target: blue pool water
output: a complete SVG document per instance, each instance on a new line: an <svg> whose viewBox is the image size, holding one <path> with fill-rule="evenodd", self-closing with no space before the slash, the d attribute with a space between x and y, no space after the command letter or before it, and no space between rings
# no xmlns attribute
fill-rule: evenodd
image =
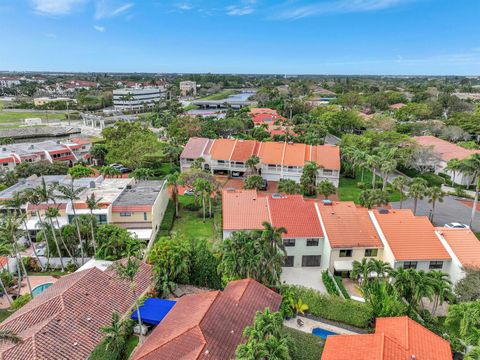
<svg viewBox="0 0 480 360"><path fill-rule="evenodd" d="M52 283L43 283L45 284L41 284L32 289L32 293L33 297L35 297L39 295L46 289L52 285L54 284Z"/></svg>
<svg viewBox="0 0 480 360"><path fill-rule="evenodd" d="M318 336L324 339L331 335L337 335L339 334L320 328L315 328L312 330L312 334L316 336Z"/></svg>

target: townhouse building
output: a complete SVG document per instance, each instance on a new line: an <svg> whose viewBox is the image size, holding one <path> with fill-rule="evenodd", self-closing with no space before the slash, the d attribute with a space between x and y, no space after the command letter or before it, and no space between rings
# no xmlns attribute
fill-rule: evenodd
<svg viewBox="0 0 480 360"><path fill-rule="evenodd" d="M222 192L223 238L229 238L234 231L251 230L261 230L265 221L276 227L285 227L288 233L282 235L287 255L284 267L318 267L321 271L326 270L338 275L347 276L352 269L354 261L360 261L365 258L378 259L386 262L393 268L413 269L426 271L439 270L448 274L454 283L465 276L465 267L480 267L480 244L471 230L435 228L425 216L415 216L410 209L397 210L384 208L371 210L357 206L352 202L305 200L301 195L284 195L280 194L262 195L254 190L234 190Z"/></svg>
<svg viewBox="0 0 480 360"><path fill-rule="evenodd" d="M131 233L140 239L148 242L153 241L162 221L168 202L167 186L164 181L139 181L129 178L125 179L119 178L105 179L100 175L99 177L73 179L73 186L78 189L82 189L79 195L79 199L73 202L56 197L55 202L36 204L27 203L24 208L26 215L26 229L35 237L36 233L40 228L40 220L44 218L46 209L53 206L59 208L59 216L54 224L57 228L73 222L75 216L94 214L99 224L114 224L127 229ZM0 192L0 200L11 200L15 193L19 193L27 189L36 188L42 184L42 178L33 176L22 180L13 186ZM42 177L47 185L71 185L72 179L68 176L55 175ZM86 201L93 193L99 202L97 208L92 211L88 208Z"/></svg>
<svg viewBox="0 0 480 360"><path fill-rule="evenodd" d="M181 172L187 171L196 159L201 158L205 160L203 164L205 170L215 173L226 173L230 175L244 176L249 170L245 162L252 156L259 156L260 162L257 167L258 172L265 180L277 181L281 179L291 179L299 183L302 175L304 165L308 162L315 162L319 167L316 181L328 180L338 187L340 171L340 151L338 147L329 145L311 145L282 142L259 142L254 140L222 139L190 138L180 157Z"/></svg>
<svg viewBox="0 0 480 360"><path fill-rule="evenodd" d="M288 132L293 136L297 136L293 131L288 129L284 126L284 122L286 118L278 114L277 110L258 108L252 108L249 114L253 122L255 127L263 127L269 132L272 137L276 135L284 135Z"/></svg>

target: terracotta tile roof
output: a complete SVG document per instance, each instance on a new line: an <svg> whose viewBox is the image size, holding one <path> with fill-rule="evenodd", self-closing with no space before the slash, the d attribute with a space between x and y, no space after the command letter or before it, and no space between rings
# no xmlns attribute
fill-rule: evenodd
<svg viewBox="0 0 480 360"><path fill-rule="evenodd" d="M436 228L440 236L442 236L448 244L460 262L464 267L480 267L480 242L474 233L469 229Z"/></svg>
<svg viewBox="0 0 480 360"><path fill-rule="evenodd" d="M448 342L414 321L406 317L381 318L377 318L375 334L329 336L326 341L321 358L323 360L411 360L415 357L418 360L452 360L452 355L450 345Z"/></svg>
<svg viewBox="0 0 480 360"><path fill-rule="evenodd" d="M372 213L379 225L394 255L396 260L450 260L451 258L439 239L436 234L433 226L426 216L414 216L410 209L404 209L402 210L389 210L387 214L382 214L377 210L373 210Z"/></svg>
<svg viewBox="0 0 480 360"><path fill-rule="evenodd" d="M18 334L24 340L19 344L3 343L0 347L0 360L17 360L29 359L33 360L86 359L94 348L100 342L104 335L101 331L101 327L110 323L112 311L126 313L134 302L129 283L116 278L114 269L107 269L104 273L96 267L62 277L57 282L12 315L0 325L0 329L9 329ZM147 290L151 282L151 267L143 263L137 278L137 293L142 293Z"/></svg>
<svg viewBox="0 0 480 360"><path fill-rule="evenodd" d="M462 160L476 153L480 153L480 150L471 150L463 148L457 145L433 136L417 136L413 138L417 143L423 146L433 146L434 151L440 156L443 161L447 161L454 158Z"/></svg>
<svg viewBox="0 0 480 360"><path fill-rule="evenodd" d="M253 108L251 109L250 110L250 115L263 114L279 115L278 114L278 112L276 110L268 108Z"/></svg>
<svg viewBox="0 0 480 360"><path fill-rule="evenodd" d="M236 144L239 140L231 139L215 139L210 151L211 157L214 160L230 160Z"/></svg>
<svg viewBox="0 0 480 360"><path fill-rule="evenodd" d="M222 196L222 213L223 229L228 230L250 230L261 229L263 228L262 223L265 221L271 222L266 197L258 197L256 190L236 190L234 191L223 191Z"/></svg>
<svg viewBox="0 0 480 360"><path fill-rule="evenodd" d="M267 164L281 164L282 162L285 144L286 143L280 142L263 142L260 147L258 155L262 163Z"/></svg>
<svg viewBox="0 0 480 360"><path fill-rule="evenodd" d="M187 158L196 159L204 156L204 152L210 141L209 139L205 138L198 138L194 137L189 139L182 152L181 157L182 158Z"/></svg>
<svg viewBox="0 0 480 360"><path fill-rule="evenodd" d="M255 154L255 150L257 141L252 140L238 140L234 149L231 155L230 160L244 162L250 158L251 156Z"/></svg>
<svg viewBox="0 0 480 360"><path fill-rule="evenodd" d="M147 339L144 344L137 349L133 356L133 360L219 359L233 359L237 345L244 340L242 334L245 327L252 324L257 311L262 311L266 308L277 311L281 301L281 296L252 279L244 279L230 282L223 292L210 292L182 297Z"/></svg>
<svg viewBox="0 0 480 360"><path fill-rule="evenodd" d="M325 206L321 203L317 203L327 234L330 245L333 248L367 247L378 248L383 248L383 245L369 216L367 209L358 207L352 202L333 202L332 205Z"/></svg>
<svg viewBox="0 0 480 360"><path fill-rule="evenodd" d="M340 170L340 148L336 146L328 145L319 145L317 146L313 146L311 161L315 162L320 166L326 169Z"/></svg>
<svg viewBox="0 0 480 360"><path fill-rule="evenodd" d="M324 236L318 216L316 211L314 202L305 201L301 195L284 195L280 198L274 198L270 195L267 199L272 221L271 224L276 227L285 227L288 233L282 234L282 238L322 237Z"/></svg>
<svg viewBox="0 0 480 360"><path fill-rule="evenodd" d="M311 146L303 144L293 143L286 143L285 145L283 159L283 164L287 166L303 166L307 160L308 162L310 158L310 152Z"/></svg>

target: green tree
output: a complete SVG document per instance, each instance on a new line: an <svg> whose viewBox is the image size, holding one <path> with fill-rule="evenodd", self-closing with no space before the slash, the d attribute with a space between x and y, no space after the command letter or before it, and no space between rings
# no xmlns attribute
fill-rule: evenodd
<svg viewBox="0 0 480 360"><path fill-rule="evenodd" d="M103 144L96 144L94 145L93 145L90 151L91 156L96 160L98 165L104 165L105 163L105 159L108 153L107 145Z"/></svg>
<svg viewBox="0 0 480 360"><path fill-rule="evenodd" d="M96 258L106 260L118 260L127 256L129 252L138 253L143 249L144 245L142 241L134 237L125 229L113 224L105 224L97 227L96 232L96 241L97 245Z"/></svg>
<svg viewBox="0 0 480 360"><path fill-rule="evenodd" d="M330 181L326 180L321 180L317 186L317 192L325 197L325 199L328 199L330 195L332 195L336 194L337 189L336 188Z"/></svg>
<svg viewBox="0 0 480 360"><path fill-rule="evenodd" d="M204 179L200 178L199 178L194 181L193 185L195 193L200 195L200 196L202 203L203 222L207 221L206 220L206 205L207 199L210 203L211 201L212 187L211 183ZM210 211L210 217L211 215L211 209Z"/></svg>
<svg viewBox="0 0 480 360"><path fill-rule="evenodd" d="M316 163L312 162L308 162L304 164L303 171L300 181L304 195L309 196L315 195L316 191L316 184L317 174L320 167Z"/></svg>
<svg viewBox="0 0 480 360"><path fill-rule="evenodd" d="M179 213L179 187L180 183L179 174L180 173L176 172L175 173L167 175L166 179L167 185L171 187L172 191L172 200L174 201L175 207L175 217L177 217L178 219Z"/></svg>
<svg viewBox="0 0 480 360"><path fill-rule="evenodd" d="M297 194L301 193L301 186L293 180L289 179L280 179L278 183L278 190L280 193L291 194Z"/></svg>
<svg viewBox="0 0 480 360"><path fill-rule="evenodd" d="M448 332L451 337L459 339L463 347L479 345L480 339L480 301L471 302L467 302L456 304L451 304L445 322Z"/></svg>
<svg viewBox="0 0 480 360"><path fill-rule="evenodd" d="M246 178L244 182L244 189L253 189L260 190L263 184L263 178L259 175L251 175L247 177Z"/></svg>
<svg viewBox="0 0 480 360"><path fill-rule="evenodd" d="M406 198L405 194L410 182L406 177L402 176L399 176L392 180L392 186L400 192L400 208L401 210L403 206L403 202Z"/></svg>
<svg viewBox="0 0 480 360"><path fill-rule="evenodd" d="M246 160L245 165L250 169L252 174L257 174L257 167L260 162L259 156L253 155L251 157Z"/></svg>
<svg viewBox="0 0 480 360"><path fill-rule="evenodd" d="M95 238L95 232L96 218L94 214L93 215L93 211L99 209L99 205L101 201L104 198L96 198L95 193L91 192L93 193L89 196L87 196L86 203L88 210L89 208L90 214L90 226L91 230L92 242L94 250L94 254L98 253L97 252L97 246Z"/></svg>
<svg viewBox="0 0 480 360"><path fill-rule="evenodd" d="M58 255L60 259L61 269L62 273L63 271L64 273L65 269L63 258L63 257L57 237L57 233L54 224L54 219L58 218L59 214L59 212L58 208L54 207L49 207L45 212L45 217L50 223L50 227L53 238Z"/></svg>
<svg viewBox="0 0 480 360"><path fill-rule="evenodd" d="M152 177L154 176L154 174L152 170L147 168L138 168L136 169L130 173L129 177L131 177L137 180L147 180Z"/></svg>
<svg viewBox="0 0 480 360"><path fill-rule="evenodd" d="M129 320L124 320L120 319L119 313L115 311L114 313L113 311L110 325L104 326L101 329L105 336L104 337L103 342L107 351L112 354L116 359L120 359L125 349L127 339L128 335Z"/></svg>
<svg viewBox="0 0 480 360"><path fill-rule="evenodd" d="M455 293L457 297L460 302L465 302L469 301L480 300L480 269L467 267L465 270L466 276L462 279L457 282L455 286Z"/></svg>
<svg viewBox="0 0 480 360"><path fill-rule="evenodd" d="M414 209L413 211L416 216L417 207L419 199L423 199L426 194L428 182L425 179L417 177L418 178L414 178L410 184L408 192L408 197L413 198L414 200Z"/></svg>
<svg viewBox="0 0 480 360"><path fill-rule="evenodd" d="M461 171L470 177L473 184L475 184L475 194L474 201L472 209L470 223L470 227L471 227L475 218L475 215L477 211L479 199L480 185L480 154L474 154L469 157L463 160L461 167Z"/></svg>
<svg viewBox="0 0 480 360"><path fill-rule="evenodd" d="M93 176L94 172L92 169L87 167L80 164L76 164L68 170L68 174L73 178L79 178L88 177Z"/></svg>
<svg viewBox="0 0 480 360"><path fill-rule="evenodd" d="M459 160L454 158L455 159L450 159L447 163L447 165L444 170L452 173L452 181L455 182L456 177L457 173L461 170L462 166L462 161Z"/></svg>
<svg viewBox="0 0 480 360"><path fill-rule="evenodd" d="M362 191L359 195L359 204L369 209L370 209L376 206L380 206L388 204L388 197L387 193L379 189L367 189Z"/></svg>
<svg viewBox="0 0 480 360"><path fill-rule="evenodd" d="M432 204L432 206L430 220L432 223L435 213L435 206L437 202L443 202L443 197L444 199L445 193L440 189L442 188L434 186L432 187L427 188L426 193L427 198L428 196L428 202Z"/></svg>

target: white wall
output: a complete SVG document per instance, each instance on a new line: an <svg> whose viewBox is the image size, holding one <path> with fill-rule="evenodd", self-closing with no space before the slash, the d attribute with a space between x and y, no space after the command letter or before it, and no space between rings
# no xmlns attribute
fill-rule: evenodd
<svg viewBox="0 0 480 360"><path fill-rule="evenodd" d="M326 260L328 263L328 259L324 259L323 252L323 245L324 239L319 237L319 242L318 246L307 246L307 238L295 238L295 246L286 246L285 249L288 256L294 256L294 267L302 267L302 256L307 255L315 255L313 256L320 255L321 257L321 266Z"/></svg>

